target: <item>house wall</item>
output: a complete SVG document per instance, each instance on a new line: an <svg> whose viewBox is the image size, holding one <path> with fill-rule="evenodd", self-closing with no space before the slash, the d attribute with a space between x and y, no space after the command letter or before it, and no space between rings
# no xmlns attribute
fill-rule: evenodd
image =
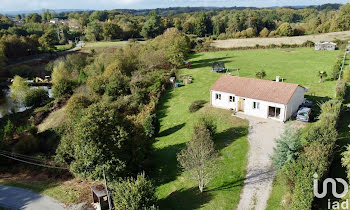
<svg viewBox="0 0 350 210"><path fill-rule="evenodd" d="M298 110L299 106L304 102L304 99L305 89L301 87L298 87L290 100L287 106L286 119L289 119L293 114L294 113Z"/></svg>
<svg viewBox="0 0 350 210"><path fill-rule="evenodd" d="M238 111L238 103L241 98L245 99L244 104L244 114L257 117L264 118L268 118L268 116L269 106L274 107L280 108L281 110L280 115L280 119L276 119L276 120L281 121L286 121L286 119L288 119L285 114L286 110L286 106L283 104L281 104L270 102L247 98L236 96L233 94L217 91L211 91L211 105L214 107L226 109L232 109ZM253 106L254 102L259 102L259 109L254 109ZM229 102L229 96L232 96L230 95L235 96L235 102ZM221 100L216 99L216 94L221 94Z"/></svg>

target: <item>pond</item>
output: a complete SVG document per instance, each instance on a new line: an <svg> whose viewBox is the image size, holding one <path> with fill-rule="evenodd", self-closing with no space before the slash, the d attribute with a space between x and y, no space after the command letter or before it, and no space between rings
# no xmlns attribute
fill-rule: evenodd
<svg viewBox="0 0 350 210"><path fill-rule="evenodd" d="M15 104L11 98L11 96L10 98L11 90L9 89L3 89L3 94L0 98L0 118L8 114L16 112L22 112L30 108L31 107L26 107L22 104ZM33 89L42 88L48 92L50 98L52 98L52 90L50 86L31 86L30 89Z"/></svg>

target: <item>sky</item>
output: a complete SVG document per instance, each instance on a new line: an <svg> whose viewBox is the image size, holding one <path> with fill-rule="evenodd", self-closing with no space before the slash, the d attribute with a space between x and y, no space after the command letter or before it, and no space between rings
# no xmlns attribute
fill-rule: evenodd
<svg viewBox="0 0 350 210"><path fill-rule="evenodd" d="M184 7L191 6L189 7L206 6L226 7L241 6L263 7L278 6L292 6L315 5L319 5L327 3L346 3L350 0L0 0L0 11L22 11L48 9L81 9L88 10L133 9L151 9L156 8L179 7Z"/></svg>

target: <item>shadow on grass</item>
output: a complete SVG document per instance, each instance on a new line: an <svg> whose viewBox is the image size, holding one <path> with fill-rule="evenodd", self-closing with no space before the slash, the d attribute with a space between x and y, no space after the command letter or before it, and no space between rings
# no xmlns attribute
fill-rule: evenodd
<svg viewBox="0 0 350 210"><path fill-rule="evenodd" d="M216 147L217 150L220 150L229 145L240 137L248 135L248 128L246 127L240 126L242 127L232 127L225 130L219 133L215 134L214 139L214 140Z"/></svg>
<svg viewBox="0 0 350 210"><path fill-rule="evenodd" d="M186 124L187 123L182 123L167 129L159 133L157 137L162 137L170 135L182 129Z"/></svg>
<svg viewBox="0 0 350 210"><path fill-rule="evenodd" d="M181 169L178 167L177 154L182 149L185 147L185 143L181 143L183 144L178 144L169 146L155 151L155 158L154 160L156 165L157 171L153 172L156 174L152 177L156 177L158 178L156 181L158 186L169 182L175 180L176 177L181 173Z"/></svg>
<svg viewBox="0 0 350 210"><path fill-rule="evenodd" d="M192 187L194 188L187 189L183 189L176 191L172 193L167 197L165 199L159 200L159 203L160 209L176 209L183 210L198 209L211 200L212 195L210 193L206 192L200 193L199 189L196 187Z"/></svg>
<svg viewBox="0 0 350 210"><path fill-rule="evenodd" d="M170 87L167 87L165 94L163 94L158 104L160 104L157 107L157 116L159 120L160 121L167 116L167 110L169 107L170 106L166 105L168 101L172 98L173 92L174 91L172 87L168 86Z"/></svg>
<svg viewBox="0 0 350 210"><path fill-rule="evenodd" d="M216 58L204 59L197 61L193 61L192 66L192 68L201 68L206 67L210 68L212 67L212 63L217 62L221 62L230 61L227 59L233 58L229 56L224 56L226 57Z"/></svg>

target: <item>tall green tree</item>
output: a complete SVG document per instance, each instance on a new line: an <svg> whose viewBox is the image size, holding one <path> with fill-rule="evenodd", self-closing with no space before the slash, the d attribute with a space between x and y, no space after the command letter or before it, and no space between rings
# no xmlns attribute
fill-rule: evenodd
<svg viewBox="0 0 350 210"><path fill-rule="evenodd" d="M203 192L205 187L209 182L212 177L213 173L214 161L217 155L216 149L210 133L208 129L203 126L199 126L194 128L194 133L191 140L186 144L186 148L181 151L177 154L177 158L181 166L185 171L189 171L192 178L196 180L199 189L201 193Z"/></svg>
<svg viewBox="0 0 350 210"><path fill-rule="evenodd" d="M157 11L152 11L148 16L148 18L141 31L141 35L146 38L149 39L149 38L153 38L161 34L163 30L161 17L155 12Z"/></svg>
<svg viewBox="0 0 350 210"><path fill-rule="evenodd" d="M56 49L55 45L58 44L58 37L57 30L53 28L51 28L42 36L38 39L40 45L43 49L47 51L52 52Z"/></svg>
<svg viewBox="0 0 350 210"><path fill-rule="evenodd" d="M105 40L110 40L118 38L121 36L121 29L118 25L111 22L105 22L103 25L103 36Z"/></svg>
<svg viewBox="0 0 350 210"><path fill-rule="evenodd" d="M15 76L11 85L10 86L11 93L10 96L16 104L23 103L24 100L26 95L29 90L29 87L24 78L23 78L19 76Z"/></svg>
<svg viewBox="0 0 350 210"><path fill-rule="evenodd" d="M198 36L202 37L208 34L210 35L212 32L212 27L213 29L212 23L209 17L206 13L203 12L199 14L198 17L196 17L194 24L194 34L196 34Z"/></svg>
<svg viewBox="0 0 350 210"><path fill-rule="evenodd" d="M95 21L88 23L85 31L86 37L88 40L89 41L97 41L102 40L102 37L103 29L99 21L95 20Z"/></svg>

